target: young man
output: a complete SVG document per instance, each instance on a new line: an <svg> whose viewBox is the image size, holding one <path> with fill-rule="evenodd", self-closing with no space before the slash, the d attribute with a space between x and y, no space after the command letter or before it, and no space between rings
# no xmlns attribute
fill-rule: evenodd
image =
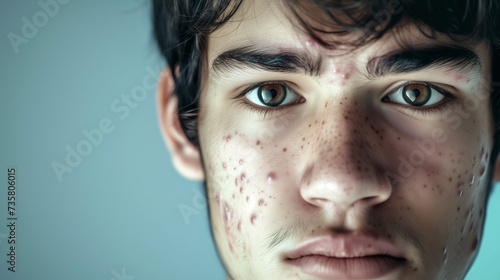
<svg viewBox="0 0 500 280"><path fill-rule="evenodd" d="M274 1L268 0L220 1L156 0L154 7L155 34L161 51L170 67L164 71L158 92L158 108L161 127L175 166L185 177L206 182L213 237L230 279L462 279L473 262L480 244L487 200L494 174L498 149L499 97L491 77L497 78L500 6L496 0L430 1Z"/></svg>

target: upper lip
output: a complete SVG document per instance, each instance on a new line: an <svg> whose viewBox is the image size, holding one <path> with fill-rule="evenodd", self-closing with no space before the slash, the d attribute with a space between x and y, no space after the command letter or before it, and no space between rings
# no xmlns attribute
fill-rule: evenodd
<svg viewBox="0 0 500 280"><path fill-rule="evenodd" d="M315 255L336 258L359 258L373 256L385 256L403 259L405 255L393 244L385 239L369 235L352 235L342 236L328 235L310 239L304 242L296 249L286 254L286 259L291 260L298 259L302 257Z"/></svg>

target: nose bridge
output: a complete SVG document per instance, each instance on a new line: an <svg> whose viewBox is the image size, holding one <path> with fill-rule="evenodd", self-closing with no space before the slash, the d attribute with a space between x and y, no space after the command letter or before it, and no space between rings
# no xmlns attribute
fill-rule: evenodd
<svg viewBox="0 0 500 280"><path fill-rule="evenodd" d="M380 170L374 156L374 150L379 139L373 138L381 132L368 122L367 113L358 106L358 102L345 99L334 106L325 107L317 122L317 128L316 147L308 167L305 171L301 188L301 192L305 200L313 204L333 203L343 207L348 207L361 200L379 202L386 199L390 193L390 186Z"/></svg>

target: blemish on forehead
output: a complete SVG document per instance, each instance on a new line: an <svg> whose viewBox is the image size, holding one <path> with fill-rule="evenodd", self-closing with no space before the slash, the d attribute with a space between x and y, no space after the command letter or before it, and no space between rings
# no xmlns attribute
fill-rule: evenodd
<svg viewBox="0 0 500 280"><path fill-rule="evenodd" d="M226 162L222 162L222 166L225 170L227 167L227 163Z"/></svg>
<svg viewBox="0 0 500 280"><path fill-rule="evenodd" d="M341 62L335 62L334 59L329 59L329 63L328 67L330 74L327 79L328 83L332 83L340 81L341 85L345 85L346 81L350 78L352 69L348 66L341 67L339 64L341 64Z"/></svg>
<svg viewBox="0 0 500 280"><path fill-rule="evenodd" d="M244 160L242 159L240 159L239 162L240 165L243 165L244 164Z"/></svg>
<svg viewBox="0 0 500 280"><path fill-rule="evenodd" d="M230 142L232 138L231 135L229 135L224 138L224 139L226 142Z"/></svg>
<svg viewBox="0 0 500 280"><path fill-rule="evenodd" d="M305 43L306 46L309 47L314 48L318 46L315 40L311 38L308 38Z"/></svg>

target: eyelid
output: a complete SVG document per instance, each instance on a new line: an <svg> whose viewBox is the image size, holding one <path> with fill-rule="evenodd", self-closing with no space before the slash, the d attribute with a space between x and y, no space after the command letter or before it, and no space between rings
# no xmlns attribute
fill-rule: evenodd
<svg viewBox="0 0 500 280"><path fill-rule="evenodd" d="M272 81L266 81L254 83L244 88L234 99L238 99L243 97L249 92L259 87L271 84L278 84L283 86L293 91L296 95L301 96L303 96L296 92L298 91L292 89L297 86L295 84L288 82L282 81L276 80L278 81L274 81L270 80ZM290 86L290 84L293 84L293 86Z"/></svg>

